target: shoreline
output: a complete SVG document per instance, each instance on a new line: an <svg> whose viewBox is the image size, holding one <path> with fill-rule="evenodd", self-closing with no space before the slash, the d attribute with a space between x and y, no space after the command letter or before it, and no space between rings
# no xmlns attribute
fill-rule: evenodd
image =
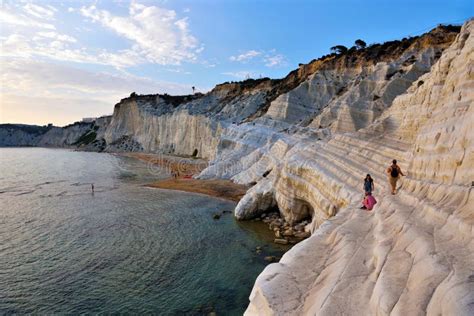
<svg viewBox="0 0 474 316"><path fill-rule="evenodd" d="M146 187L163 189L195 193L203 194L205 195L228 200L235 202L239 202L240 200L245 194L248 189L247 186L236 184L229 180L215 179L208 179L204 180L198 179L191 179L181 178L175 179L170 178L161 180L145 185Z"/></svg>
<svg viewBox="0 0 474 316"><path fill-rule="evenodd" d="M238 203L250 187L232 182L231 180L219 179L194 179L193 176L199 173L208 166L208 162L204 159L173 156L158 154L130 153L118 153L118 155L133 158L162 167L166 171L171 174L173 173L177 174L177 178L170 177L144 185L147 187L203 194L209 196L229 200Z"/></svg>

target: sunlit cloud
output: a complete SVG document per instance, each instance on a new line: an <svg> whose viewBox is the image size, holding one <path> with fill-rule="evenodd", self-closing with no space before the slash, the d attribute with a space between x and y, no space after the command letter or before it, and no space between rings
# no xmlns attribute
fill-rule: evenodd
<svg viewBox="0 0 474 316"><path fill-rule="evenodd" d="M249 50L244 52L237 55L229 56L229 60L234 62L238 62L243 64L247 64L251 61L255 61L259 63L263 63L267 67L275 67L279 66L286 65L286 58L283 54L277 53L275 49L267 51L255 50Z"/></svg>
<svg viewBox="0 0 474 316"><path fill-rule="evenodd" d="M231 61L244 62L248 61L262 54L262 52L254 50L250 50L236 56L232 56L229 58Z"/></svg>
<svg viewBox="0 0 474 316"><path fill-rule="evenodd" d="M148 62L163 65L178 65L184 62L195 62L202 51L203 47L195 37L191 34L187 17L178 18L175 11L161 8L156 6L147 6L132 2L129 8L129 16L117 16L106 10L101 10L94 5L86 7L82 7L80 11L82 15L99 24L113 31L120 36L124 37L133 43L128 53L133 54Z"/></svg>
<svg viewBox="0 0 474 316"><path fill-rule="evenodd" d="M19 114L23 115L29 111L31 117L24 117L23 121L31 123L45 123L52 122L56 124L65 124L74 120L79 120L82 116L94 116L111 112L115 103L134 92L141 94L163 93L178 94L186 94L192 91L191 86L165 82L161 82L146 78L134 76L126 73L116 74L101 72L92 72L63 65L38 61L28 61L11 58L3 58L0 79L2 86L1 94L2 98L1 108L2 114L0 120L4 122L13 122ZM50 110L43 113L44 120L40 121L37 116L31 116L37 112L40 103L45 106L49 105ZM50 111L55 108L62 112L54 114ZM63 119L54 119L54 117L63 117ZM49 119L47 114L51 114Z"/></svg>
<svg viewBox="0 0 474 316"><path fill-rule="evenodd" d="M221 74L239 79L248 79L253 78L253 79L262 77L262 75L252 71L232 71L228 72L224 72Z"/></svg>
<svg viewBox="0 0 474 316"><path fill-rule="evenodd" d="M274 67L281 66L286 64L286 60L285 56L281 54L277 54L273 55L269 54L271 55L266 55L264 58L265 66L270 67Z"/></svg>

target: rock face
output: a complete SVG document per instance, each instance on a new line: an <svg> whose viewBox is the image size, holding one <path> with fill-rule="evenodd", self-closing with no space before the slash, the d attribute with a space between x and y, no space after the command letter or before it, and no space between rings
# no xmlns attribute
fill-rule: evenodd
<svg viewBox="0 0 474 316"><path fill-rule="evenodd" d="M116 104L112 117L105 117L88 124L78 123L62 128L33 128L0 126L1 145L69 146L98 151L138 151L202 157L210 160L210 165L196 177L203 179L222 178L252 186L235 208L234 214L239 220L259 217L266 212L277 209L289 227L300 227L296 233L281 229L280 238L286 234L313 235L294 247L277 263L270 264L258 278L251 295L247 315L358 314L473 314L474 298L473 277L474 229L472 183L474 179L473 106L474 80L473 31L474 23L471 19L463 27L441 26L421 36L350 50L343 54L332 54L306 64L279 80L263 79L221 84L208 93L185 96L153 95L140 96L132 95ZM368 172L375 180L375 196L379 202L372 213L360 210L363 179ZM395 196L388 195L386 169L393 158L408 175L400 181L400 193Z"/></svg>
<svg viewBox="0 0 474 316"><path fill-rule="evenodd" d="M428 73L412 84L406 93L395 98L390 108L366 128L352 134L338 135L326 142L309 149L294 150L276 182L276 198L279 205L288 205L288 213L293 208L302 213L306 203L330 210L330 204L338 209L337 215L330 219L318 218L313 235L286 253L280 261L267 267L257 280L250 298L251 302L245 315L282 315L397 314L416 315L420 314L469 315L474 314L474 285L472 281L474 257L474 202L472 182L474 178L474 137L472 133L474 121L474 57L474 21L467 22L455 41ZM360 180L367 171L376 179L376 195L380 202L373 213L359 210ZM409 175L401 181L400 193L395 196L388 195L383 172L392 157L404 162L402 168ZM283 190L286 185L292 188L299 184L299 189ZM321 195L327 200L316 201Z"/></svg>
<svg viewBox="0 0 474 316"><path fill-rule="evenodd" d="M101 151L105 148L105 144L100 141L104 136L105 131L110 122L111 116L105 116L96 119L94 122L87 123L83 122L78 122L62 127L58 127L50 125L46 126L42 126L15 124L0 124L0 146L6 147L13 146L30 146L53 147L78 148L84 150Z"/></svg>
<svg viewBox="0 0 474 316"><path fill-rule="evenodd" d="M18 124L2 124L0 127L0 146L6 147L13 146L34 146L38 143L40 139L52 126L34 126Z"/></svg>

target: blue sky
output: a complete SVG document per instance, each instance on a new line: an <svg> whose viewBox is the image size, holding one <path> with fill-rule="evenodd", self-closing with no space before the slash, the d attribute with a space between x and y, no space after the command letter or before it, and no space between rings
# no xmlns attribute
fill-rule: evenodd
<svg viewBox="0 0 474 316"><path fill-rule="evenodd" d="M10 1L3 0L0 9L0 60L2 71L0 122L18 122L44 124L50 122L61 125L86 117L111 113L114 104L134 90L138 93L169 93L174 94L191 93L191 86L206 92L218 83L262 76L281 78L299 65L329 52L329 47L339 44L351 46L355 39L361 38L370 44L423 33L441 23L461 23L474 15L473 1L310 1L296 0L278 1L217 0L171 1Z"/></svg>

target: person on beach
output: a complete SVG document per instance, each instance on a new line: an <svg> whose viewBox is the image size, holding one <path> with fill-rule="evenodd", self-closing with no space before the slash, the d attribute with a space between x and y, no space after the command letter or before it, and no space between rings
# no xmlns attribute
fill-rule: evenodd
<svg viewBox="0 0 474 316"><path fill-rule="evenodd" d="M389 178L389 182L391 187L391 191L392 195L396 194L396 185L398 180L400 176L405 176L405 175L397 164L397 160L394 159L391 166L387 169L387 173Z"/></svg>
<svg viewBox="0 0 474 316"><path fill-rule="evenodd" d="M94 185L95 184L91 183L91 190L93 194L94 192Z"/></svg>
<svg viewBox="0 0 474 316"><path fill-rule="evenodd" d="M370 174L367 174L365 179L364 180L364 192L367 193L372 193L374 190L374 183L373 179L372 179Z"/></svg>

